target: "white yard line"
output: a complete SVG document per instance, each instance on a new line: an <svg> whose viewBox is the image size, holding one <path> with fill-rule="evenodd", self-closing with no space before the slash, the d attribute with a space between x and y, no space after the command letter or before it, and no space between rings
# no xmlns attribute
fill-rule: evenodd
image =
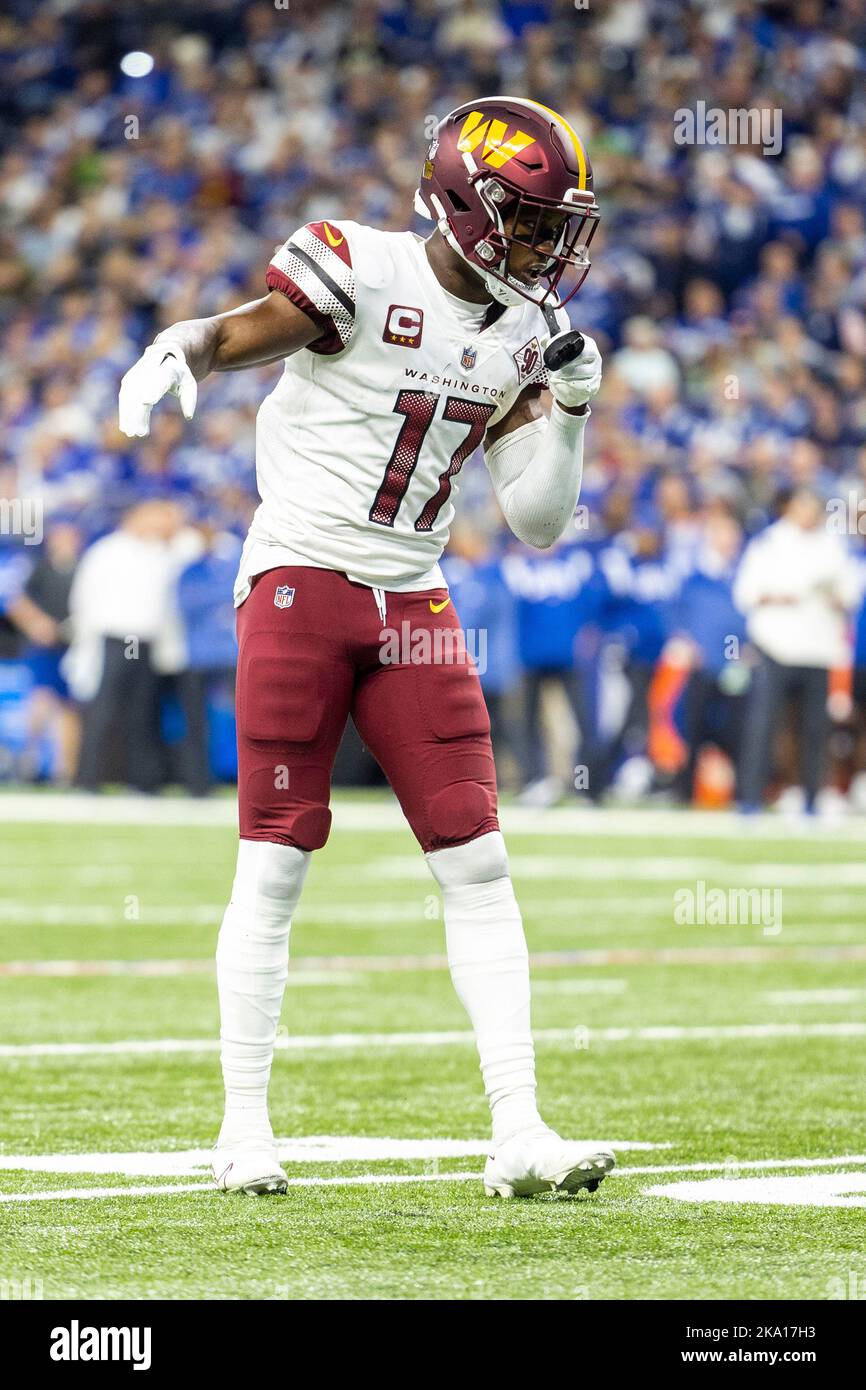
<svg viewBox="0 0 866 1390"><path fill-rule="evenodd" d="M123 904L56 903L0 898L0 926L71 928L99 927L120 930L204 928L215 931L222 921L226 905L177 905L143 906L136 917L126 917ZM580 887L570 899L548 899L534 896L516 884L524 916L555 923L568 922L579 933L586 923L617 918L632 925L637 921L662 928L674 926L674 887L663 889L655 895L642 882L640 899L612 898L605 895L596 896ZM299 907L294 919L298 925L335 926L348 930L392 925L410 929L430 928L426 902L421 897L410 904L394 903ZM815 903L803 901L800 895L808 890L808 885L798 885L793 912L835 930L864 931L864 920L834 921L834 917L862 909L862 894L834 903L831 894ZM729 880L726 875L716 875L716 884L710 883L707 890ZM786 930L802 930L807 923L786 924ZM679 888L694 888L695 879L677 884ZM739 874L734 886L749 889ZM752 889L773 888L765 882L751 885Z"/></svg>
<svg viewBox="0 0 866 1390"><path fill-rule="evenodd" d="M16 1193L0 1193L0 1204L6 1204L50 1201L91 1200L109 1197L149 1196L160 1194L188 1195L193 1192L211 1193L215 1196L219 1195L211 1183L199 1181L194 1183L145 1185L122 1187L90 1187Z"/></svg>
<svg viewBox="0 0 866 1390"><path fill-rule="evenodd" d="M765 1023L734 1025L678 1026L665 1025L636 1028L552 1028L535 1030L534 1037L539 1042L572 1042L584 1049L589 1043L651 1042L767 1039L817 1037L837 1038L866 1036L866 1021L820 1023ZM218 1038L194 1038L190 1039L149 1039L106 1042L55 1042L0 1045L0 1058L133 1055L160 1055L176 1053L211 1053L219 1051ZM423 1048L474 1044L474 1035L465 1029L426 1032L358 1033L279 1036L276 1051L331 1050L361 1050L395 1048Z"/></svg>
<svg viewBox="0 0 866 1390"><path fill-rule="evenodd" d="M176 977L210 975L215 973L214 959L168 959L144 960L61 960L0 962L0 977L37 977L60 978L91 977ZM364 973L347 970L310 969L294 966L290 971L287 983L289 987L322 986L344 987L362 982Z"/></svg>
<svg viewBox="0 0 866 1390"><path fill-rule="evenodd" d="M854 1172L744 1179L727 1177L691 1182L678 1182L653 1186L645 1190L642 1195L688 1202L713 1202L826 1208L830 1207L859 1208L866 1206L866 1172Z"/></svg>
<svg viewBox="0 0 866 1390"><path fill-rule="evenodd" d="M861 1002L866 996L866 988L826 988L824 989L796 989L768 991L759 996L769 1003L778 1006L801 1005L841 1005Z"/></svg>
<svg viewBox="0 0 866 1390"><path fill-rule="evenodd" d="M830 963L866 960L866 945L818 945L661 948L614 948L530 953L530 963L534 970L574 967L644 966L679 965L691 966L744 965L785 962ZM211 975L215 967L212 957L193 959L118 960L114 959L21 961L0 962L0 977L159 976ZM443 972L449 968L446 955L405 954L401 955L297 957L291 962L289 981L301 985L312 975L323 985L335 977L340 984L345 976L355 981L366 973ZM794 1002L801 991L779 991L765 997L773 1003L782 1002L781 995L791 996L783 1002ZM570 981L535 981L533 988L569 985Z"/></svg>
<svg viewBox="0 0 866 1390"><path fill-rule="evenodd" d="M381 1137L325 1136L276 1138L280 1161L292 1164L326 1164L354 1162L434 1161L485 1156L489 1149L489 1139L456 1140L448 1138L404 1139ZM209 1171L213 1149L153 1151L61 1153L42 1155L0 1154L0 1170L48 1173L114 1175L125 1177L193 1177ZM671 1148L671 1144L633 1140L589 1139L585 1143L614 1148L617 1152L652 1151Z"/></svg>
<svg viewBox="0 0 866 1390"><path fill-rule="evenodd" d="M612 979L604 977L581 979L568 978L558 979L535 979L532 983L532 994L568 995L621 994L628 989L628 981L621 979Z"/></svg>
<svg viewBox="0 0 866 1390"><path fill-rule="evenodd" d="M832 823L792 821L770 814L743 819L731 812L677 811L647 808L633 810L562 807L539 812L505 804L500 811L504 831L517 834L578 836L600 835L627 838L658 838L717 839L752 843L758 839L826 843L866 841L866 818L855 817ZM236 828L237 812L233 797L196 802L180 797L137 798L122 795L101 797L78 794L51 795L23 792L0 795L0 822L15 823L93 824L109 826L139 825ZM332 802L335 830L369 834L406 828L406 822L396 802L383 797L382 801L343 800L338 794Z"/></svg>
<svg viewBox="0 0 866 1390"><path fill-rule="evenodd" d="M0 1193L0 1204L53 1201L87 1200L158 1195L186 1195L197 1191L216 1198L221 1196L207 1180L192 1183L151 1184L121 1187L87 1187L19 1193ZM312 1176L287 1177L289 1187L356 1186L381 1186L441 1182L479 1182L479 1172L447 1172L416 1174L368 1174L325 1177ZM800 1158L743 1162L736 1168L752 1170L846 1166L866 1163L866 1155L848 1155L822 1159ZM699 1172L716 1172L731 1168L728 1163L654 1166L630 1166L614 1169L610 1177L644 1176L651 1174ZM654 1195L651 1188L645 1195Z"/></svg>
<svg viewBox="0 0 866 1390"><path fill-rule="evenodd" d="M542 854L509 854L510 869L516 881L542 880L546 883L603 881L619 887L625 882L670 884L671 888L694 887L699 881L710 887L720 882L742 887L822 887L866 886L866 863L775 863L735 862L704 857L667 857L660 855L641 857L603 857L590 852L573 856ZM364 864L340 871L345 879L362 877L371 881L429 881L426 863L411 855L387 855L368 859ZM580 900L575 899L575 911L580 910Z"/></svg>
<svg viewBox="0 0 866 1390"><path fill-rule="evenodd" d="M756 1171L779 1170L788 1168L807 1169L853 1165L866 1163L866 1155L855 1154L816 1158L795 1158L733 1161L729 1158L722 1162L706 1162L686 1164L621 1166L614 1170L614 1175L623 1176L726 1171L733 1177L742 1170Z"/></svg>

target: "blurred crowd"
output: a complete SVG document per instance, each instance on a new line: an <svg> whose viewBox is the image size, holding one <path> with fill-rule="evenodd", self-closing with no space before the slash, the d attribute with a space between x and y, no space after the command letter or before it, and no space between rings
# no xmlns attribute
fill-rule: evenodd
<svg viewBox="0 0 866 1390"><path fill-rule="evenodd" d="M563 112L590 148L602 217L589 278L568 311L601 345L607 373L589 432L583 499L572 532L550 552L534 553L507 537L478 460L465 466L448 574L464 625L488 631L485 682L504 780L540 804L563 795L649 794L758 804L771 788L799 788L809 810L823 785L856 789L866 692L866 624L863 617L866 441L866 13L860 0L612 0L582 8L567 0L383 0L197 1L7 0L0 23L0 504L38 498L45 523L40 547L0 516L0 775L75 779L87 787L118 777L146 791L173 779L198 792L231 773L231 569L255 503L254 417L279 368L215 376L202 385L196 420L187 426L172 405L154 412L151 437L133 444L117 431L116 392L120 375L161 327L261 296L272 249L305 221L327 216L426 232L411 210L420 161L433 126L449 109L482 93L523 92ZM781 153L755 143L677 143L676 112L708 108L783 114ZM158 577L145 604L134 576L151 562ZM346 776L367 776L359 757L345 757ZM132 634L143 648L133 663L122 645Z"/></svg>

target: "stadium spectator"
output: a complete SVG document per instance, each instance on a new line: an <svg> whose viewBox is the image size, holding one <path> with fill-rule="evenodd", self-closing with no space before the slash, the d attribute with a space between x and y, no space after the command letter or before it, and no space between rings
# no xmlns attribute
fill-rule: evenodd
<svg viewBox="0 0 866 1390"><path fill-rule="evenodd" d="M591 550L567 535L545 552L529 552L515 546L504 558L502 567L505 582L515 602L518 653L523 674L523 714L522 799L524 804L541 807L555 803L566 789L562 775L549 765L549 744L542 712L542 697L546 688L556 687L566 699L579 733L574 765L586 771L576 788L596 796L598 789L597 715L593 674L600 643L592 638L599 612L600 590L596 565Z"/></svg>
<svg viewBox="0 0 866 1390"><path fill-rule="evenodd" d="M786 700L795 695L801 711L800 755L806 814L814 814L828 730L828 677L831 669L851 664L848 618L859 598L859 578L843 540L826 527L827 515L819 495L804 486L784 497L781 518L749 544L734 584L734 601L746 617L747 632L759 658L753 672L739 771L739 794L742 807L747 813L759 809L771 764L774 740Z"/></svg>
<svg viewBox="0 0 866 1390"><path fill-rule="evenodd" d="M667 545L662 528L632 515L630 526L614 533L598 554L599 587L598 613L608 646L614 642L620 651L626 696L616 727L603 729L599 719L599 743L596 755L595 796L599 799L610 785L621 764L630 759L641 759L645 756L649 723L648 695L654 670L670 631L671 608L681 585L681 572L673 545ZM676 492L677 503L670 513L672 541L679 533L677 528L688 519L680 510L680 493ZM646 790L653 784L652 774L645 781Z"/></svg>
<svg viewBox="0 0 866 1390"><path fill-rule="evenodd" d="M491 722L491 735L498 772L501 767L505 775L499 779L508 787L517 780L520 757L520 737L515 706L520 680L514 596L507 585L504 574L502 548L483 526L457 523L453 529L448 553L443 561L443 572L467 637L467 647L475 659Z"/></svg>
<svg viewBox="0 0 866 1390"><path fill-rule="evenodd" d="M686 760L673 785L679 800L691 802L698 758L705 744L711 741L737 765L744 723L748 669L745 662L745 624L733 598L734 580L742 547L742 529L733 514L722 505L709 512L702 526L695 565L684 581L677 600L672 623L674 641L687 643L689 672L682 698L682 731L687 750Z"/></svg>
<svg viewBox="0 0 866 1390"><path fill-rule="evenodd" d="M48 773L59 784L70 784L77 768L81 720L60 667L68 646L69 596L82 545L82 537L78 526L58 518L47 529L42 550L24 584L19 599L9 608L10 615L27 641L23 656L30 669L33 692L28 710L27 729L28 747L24 750L20 770L22 775L36 777L41 773L39 743L45 737L51 742L53 754Z"/></svg>
<svg viewBox="0 0 866 1390"><path fill-rule="evenodd" d="M240 541L230 533L220 531L207 519L197 527L204 546L203 553L181 572L177 585L177 603L183 630L185 649L183 664L175 679L185 727L180 747L180 774L183 785L192 795L203 796L211 789L213 778L209 757L209 701L217 690L233 701L237 649L232 591L241 551Z"/></svg>
<svg viewBox="0 0 866 1390"><path fill-rule="evenodd" d="M166 500L139 503L127 513L118 529L98 540L84 555L75 576L70 597L71 645L63 666L72 693L83 706L83 738L76 784L84 790L96 791L108 780L122 780L141 792L154 792L163 780L162 746L159 734L158 677L161 672L174 674L182 664L183 650L175 597L178 573L202 547L199 537L184 525L180 507Z"/></svg>

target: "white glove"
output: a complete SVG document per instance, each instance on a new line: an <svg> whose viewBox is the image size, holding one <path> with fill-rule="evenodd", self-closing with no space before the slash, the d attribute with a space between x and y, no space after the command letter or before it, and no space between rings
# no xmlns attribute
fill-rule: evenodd
<svg viewBox="0 0 866 1390"><path fill-rule="evenodd" d="M589 403L599 391L602 378L602 359L596 343L591 337L584 335L584 350L580 355L559 370L548 372L549 387L556 401L564 407L575 408ZM564 334L559 334L551 339L551 344L556 344Z"/></svg>
<svg viewBox="0 0 866 1390"><path fill-rule="evenodd" d="M143 437L149 434L151 408L168 393L178 396L183 415L188 420L193 417L197 399L197 382L188 366L182 348L168 341L152 344L122 378L119 394L119 428L128 437Z"/></svg>

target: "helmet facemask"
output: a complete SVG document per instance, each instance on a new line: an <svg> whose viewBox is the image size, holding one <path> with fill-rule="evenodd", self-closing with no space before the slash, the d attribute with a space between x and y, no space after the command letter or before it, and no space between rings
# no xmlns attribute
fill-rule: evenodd
<svg viewBox="0 0 866 1390"><path fill-rule="evenodd" d="M564 200L547 199L512 188L500 177L487 177L481 170L470 178L495 228L476 244L470 264L479 272L496 298L513 305L527 299L542 306L549 303L554 307L565 303L577 293L591 267L588 249L598 223L598 208L592 193L570 188ZM564 298L556 292L563 276L569 270L574 271L574 278ZM520 261L539 264L532 276L517 274ZM537 249L550 244L550 251L540 256Z"/></svg>

